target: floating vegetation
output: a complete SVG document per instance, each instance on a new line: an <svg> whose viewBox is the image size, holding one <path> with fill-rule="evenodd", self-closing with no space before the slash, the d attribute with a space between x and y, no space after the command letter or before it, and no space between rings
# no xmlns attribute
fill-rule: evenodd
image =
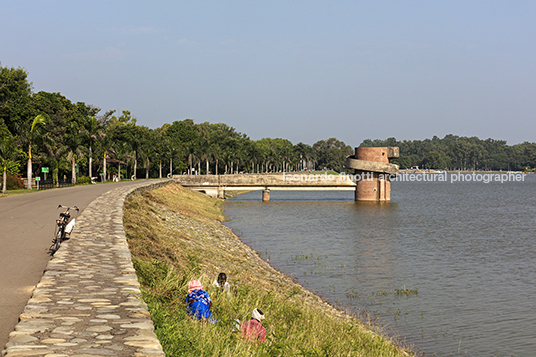
<svg viewBox="0 0 536 357"><path fill-rule="evenodd" d="M346 297L349 299L359 299L360 295L360 293L353 288L350 290L347 286L346 291Z"/></svg>
<svg viewBox="0 0 536 357"><path fill-rule="evenodd" d="M394 291L396 295L405 295L407 296L416 295L418 294L418 290L417 288L413 289L408 289L404 287L403 289L399 289L395 288Z"/></svg>
<svg viewBox="0 0 536 357"><path fill-rule="evenodd" d="M403 311L399 309L398 308L395 312L396 315L407 315L408 313L408 311L407 310L403 310Z"/></svg>

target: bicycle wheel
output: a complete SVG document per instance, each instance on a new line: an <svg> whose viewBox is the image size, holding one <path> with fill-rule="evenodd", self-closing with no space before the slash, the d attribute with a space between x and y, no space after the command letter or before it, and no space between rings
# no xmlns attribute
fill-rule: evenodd
<svg viewBox="0 0 536 357"><path fill-rule="evenodd" d="M65 233L64 232L63 226L59 225L56 228L56 229L53 241L52 247L51 247L54 252L58 250L60 247L61 243L63 239L62 239Z"/></svg>
<svg viewBox="0 0 536 357"><path fill-rule="evenodd" d="M61 240L62 242L67 240L68 239L67 236L67 232L65 231L66 225L65 223L62 227L61 232L62 232L61 235Z"/></svg>

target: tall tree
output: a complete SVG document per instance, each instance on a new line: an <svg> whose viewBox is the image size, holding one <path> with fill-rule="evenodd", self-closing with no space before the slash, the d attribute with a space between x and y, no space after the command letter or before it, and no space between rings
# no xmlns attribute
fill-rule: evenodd
<svg viewBox="0 0 536 357"><path fill-rule="evenodd" d="M31 116L30 101L31 103L31 85L27 79L28 74L23 68L12 68L2 67L0 62L0 120L4 122L11 134L15 137L19 135L24 129L25 125Z"/></svg>
<svg viewBox="0 0 536 357"><path fill-rule="evenodd" d="M182 121L175 121L166 128L165 136L170 147L170 153L177 153L182 156L180 157L182 160L173 164L181 170L183 170L189 166L191 173L192 167L192 156L198 144L199 135L194 123L190 118ZM188 166L185 164L184 159L188 161Z"/></svg>
<svg viewBox="0 0 536 357"><path fill-rule="evenodd" d="M140 145L138 149L144 165L145 169L145 178L149 179L150 176L151 162L152 159L156 159L156 153L157 147L155 143L157 137L154 130L151 129L144 126L139 126L137 130L140 143Z"/></svg>
<svg viewBox="0 0 536 357"><path fill-rule="evenodd" d="M68 147L61 142L56 142L50 141L44 144L47 152L46 164L52 169L52 176L53 184L57 187L59 187L59 171L65 156L68 151Z"/></svg>
<svg viewBox="0 0 536 357"><path fill-rule="evenodd" d="M83 155L81 148L83 144L83 133L79 126L77 122L73 121L69 123L68 129L66 133L65 144L69 149L68 154L68 159L71 163L71 182L73 185L76 184L76 160Z"/></svg>
<svg viewBox="0 0 536 357"><path fill-rule="evenodd" d="M322 140L315 143L312 147L317 151L318 157L318 165L329 169L334 170L339 172L343 170L346 161L346 157L352 154L353 150L350 146L345 144L344 142L340 141L335 138L331 138L327 140Z"/></svg>
<svg viewBox="0 0 536 357"><path fill-rule="evenodd" d="M16 163L17 157L19 153L18 149L19 148L15 146L13 137L6 126L0 118L0 165L2 173L2 193L5 194L7 190L7 173L11 166L17 166Z"/></svg>
<svg viewBox="0 0 536 357"><path fill-rule="evenodd" d="M301 142L293 146L294 156L298 161L298 169L303 170L310 170L313 168L316 157L316 153L314 149L309 145L308 145Z"/></svg>
<svg viewBox="0 0 536 357"><path fill-rule="evenodd" d="M88 154L88 174L90 178L93 177L92 167L93 159L93 149L94 143L104 135L104 126L96 117L100 110L101 109L87 104L79 101L76 105L82 117L82 122L80 126L80 132L84 146L87 146Z"/></svg>
<svg viewBox="0 0 536 357"><path fill-rule="evenodd" d="M93 116L88 118L84 121L84 125L82 131L83 138L88 146L88 167L89 177L93 177L92 166L93 152L94 146L96 141L102 138L105 134L104 128L100 124L96 118Z"/></svg>

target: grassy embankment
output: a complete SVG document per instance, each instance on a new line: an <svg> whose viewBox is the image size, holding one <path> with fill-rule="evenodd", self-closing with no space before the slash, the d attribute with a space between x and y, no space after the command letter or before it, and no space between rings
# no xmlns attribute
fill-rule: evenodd
<svg viewBox="0 0 536 357"><path fill-rule="evenodd" d="M142 289L143 296L149 307L157 334L167 356L408 356L405 352L386 338L373 333L370 329L336 310L283 274L275 270L235 236L232 231L220 223L224 218L220 207L221 202L176 185L169 185L158 189L131 196L125 204L124 223L134 263ZM200 279L213 300L212 312L218 320L217 325L191 320L186 314L183 302L187 293L187 284L190 279ZM259 308L266 314L263 324L267 330L267 342L257 344L246 342L233 330L233 319L248 320L254 308ZM211 285L219 272L226 272L232 287L232 297L219 292Z"/></svg>

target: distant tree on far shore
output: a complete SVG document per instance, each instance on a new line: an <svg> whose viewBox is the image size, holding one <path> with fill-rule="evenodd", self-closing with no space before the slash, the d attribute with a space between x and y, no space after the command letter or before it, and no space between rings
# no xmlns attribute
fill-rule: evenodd
<svg viewBox="0 0 536 357"><path fill-rule="evenodd" d="M345 143L334 138L331 138L327 140L320 140L313 145L313 149L317 152L318 162L318 168L320 169L325 168L340 172L345 170L346 157L353 154L354 150L351 146L345 144Z"/></svg>

